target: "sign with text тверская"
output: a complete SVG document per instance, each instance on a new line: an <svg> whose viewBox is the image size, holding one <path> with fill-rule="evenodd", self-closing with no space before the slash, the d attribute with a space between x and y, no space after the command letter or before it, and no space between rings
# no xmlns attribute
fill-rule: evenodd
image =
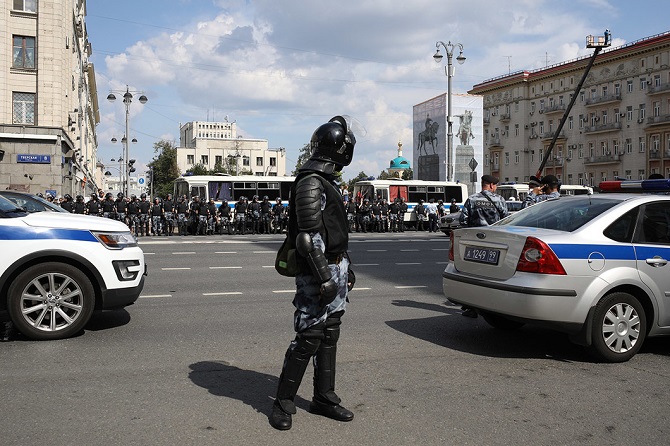
<svg viewBox="0 0 670 446"><path fill-rule="evenodd" d="M45 155L23 154L17 154L17 163L28 163L47 164L51 164L51 155Z"/></svg>

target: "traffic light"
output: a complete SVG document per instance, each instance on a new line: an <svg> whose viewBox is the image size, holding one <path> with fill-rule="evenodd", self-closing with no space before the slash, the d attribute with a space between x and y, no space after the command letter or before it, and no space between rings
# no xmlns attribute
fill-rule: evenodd
<svg viewBox="0 0 670 446"><path fill-rule="evenodd" d="M130 159L128 162L128 169L129 173L132 173L136 171L135 167L133 166L136 161L135 159Z"/></svg>

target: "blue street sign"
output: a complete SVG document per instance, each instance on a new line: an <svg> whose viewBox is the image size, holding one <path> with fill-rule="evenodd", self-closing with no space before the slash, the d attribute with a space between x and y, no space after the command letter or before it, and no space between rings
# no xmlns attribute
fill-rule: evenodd
<svg viewBox="0 0 670 446"><path fill-rule="evenodd" d="M51 155L44 155L22 154L17 154L17 163L29 163L50 164L51 162Z"/></svg>
<svg viewBox="0 0 670 446"><path fill-rule="evenodd" d="M144 185L145 183L146 182L144 177L140 177L139 179L138 177L138 184L140 185Z"/></svg>

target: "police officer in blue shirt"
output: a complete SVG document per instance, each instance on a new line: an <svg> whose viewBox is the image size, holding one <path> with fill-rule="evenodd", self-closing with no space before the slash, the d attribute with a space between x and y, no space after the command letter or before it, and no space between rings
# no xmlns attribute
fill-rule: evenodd
<svg viewBox="0 0 670 446"><path fill-rule="evenodd" d="M464 204L460 218L460 223L462 226L471 227L488 226L507 216L508 212L505 200L501 196L496 194L498 179L490 175L483 175L481 179L482 192L470 195Z"/></svg>

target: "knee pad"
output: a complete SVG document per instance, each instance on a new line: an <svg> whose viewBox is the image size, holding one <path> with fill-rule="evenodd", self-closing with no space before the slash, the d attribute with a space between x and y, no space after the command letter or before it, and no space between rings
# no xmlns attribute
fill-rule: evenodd
<svg viewBox="0 0 670 446"><path fill-rule="evenodd" d="M330 316L325 322L325 327L323 331L323 342L328 345L336 345L339 339L340 331L341 320L341 316L344 312L337 312Z"/></svg>

